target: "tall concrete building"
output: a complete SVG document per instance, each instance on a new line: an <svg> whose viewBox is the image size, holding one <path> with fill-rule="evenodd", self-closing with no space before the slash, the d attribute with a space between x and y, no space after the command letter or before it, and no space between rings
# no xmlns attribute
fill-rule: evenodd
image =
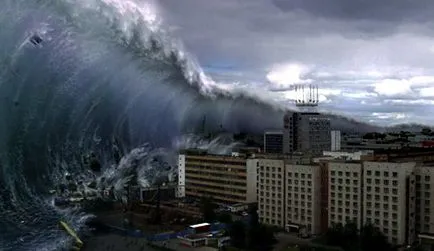
<svg viewBox="0 0 434 251"><path fill-rule="evenodd" d="M297 151L309 153L315 155L321 155L323 151L330 151L331 147L331 136L330 119L318 113L310 112L312 113L306 112L300 113L297 112L293 113L287 113L284 117L283 144L283 150L284 154L290 154Z"/></svg>
<svg viewBox="0 0 434 251"><path fill-rule="evenodd" d="M264 152L267 153L271 153L282 154L283 152L283 131L281 130L275 130L271 131L265 131L264 134Z"/></svg>
<svg viewBox="0 0 434 251"><path fill-rule="evenodd" d="M304 165L290 164L285 166L286 174L286 187L287 187L285 204L286 212L285 227L289 230L292 228L307 234L319 234L321 231L321 170L319 166L315 165Z"/></svg>
<svg viewBox="0 0 434 251"><path fill-rule="evenodd" d="M210 155L203 152L190 150L179 155L178 174L178 186L179 184L178 193L180 194L185 193L185 196L199 199L205 196L211 197L217 202L226 204L249 203L257 202L257 160L247 158L243 156Z"/></svg>
<svg viewBox="0 0 434 251"><path fill-rule="evenodd" d="M370 223L377 227L387 236L390 243L400 245L414 242L415 238L415 171L416 162L399 163L385 162L364 162L363 173L363 191L364 189L363 199L364 205L363 210L364 220L363 224Z"/></svg>
<svg viewBox="0 0 434 251"><path fill-rule="evenodd" d="M358 162L333 161L328 163L328 188L329 194L328 198L329 212L328 218L329 222L329 226L340 223L344 225L350 222L356 223L359 230L362 226L362 182L362 164Z"/></svg>

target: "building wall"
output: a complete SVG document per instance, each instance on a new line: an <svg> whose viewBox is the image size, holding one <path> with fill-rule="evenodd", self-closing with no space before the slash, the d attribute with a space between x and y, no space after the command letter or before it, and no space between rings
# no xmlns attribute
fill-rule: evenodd
<svg viewBox="0 0 434 251"><path fill-rule="evenodd" d="M329 151L331 148L331 137L330 120L327 118L319 114L301 113L294 118L294 122L295 126L297 142L296 147L297 151L308 152L313 153L311 154L321 155L323 151Z"/></svg>
<svg viewBox="0 0 434 251"><path fill-rule="evenodd" d="M185 194L189 197L200 198L204 196L210 196L217 202L228 204L243 203L247 202L248 177L251 177L253 174L248 173L246 165L246 158L244 157L227 156L186 154L185 157Z"/></svg>
<svg viewBox="0 0 434 251"><path fill-rule="evenodd" d="M257 172L259 168L259 160L255 159L247 159L246 163L247 175L247 185L246 183L247 188L246 201L248 203L252 203L257 202L257 183L258 174Z"/></svg>
<svg viewBox="0 0 434 251"><path fill-rule="evenodd" d="M319 161L318 164L320 168L321 174L321 198L321 202L320 206L321 210L320 223L321 232L323 233L327 231L329 225L328 221L329 205L329 184L328 177L329 177L328 173L329 168L328 161Z"/></svg>
<svg viewBox="0 0 434 251"><path fill-rule="evenodd" d="M416 169L416 233L425 233L434 234L434 170L434 166L421 166Z"/></svg>
<svg viewBox="0 0 434 251"><path fill-rule="evenodd" d="M175 196L178 198L182 198L185 197L185 155L181 154L180 153L178 160L178 187L177 187Z"/></svg>
<svg viewBox="0 0 434 251"><path fill-rule="evenodd" d="M287 188L286 197L286 218L285 223L288 225L297 225L305 229L308 234L319 234L321 231L321 183L321 170L319 166L303 165L285 165L286 173L286 184Z"/></svg>
<svg viewBox="0 0 434 251"><path fill-rule="evenodd" d="M283 159L259 159L258 162L259 167L258 171L259 175L258 180L258 213L260 222L270 225L278 226L283 228L285 225L285 207L284 203L285 193L285 168Z"/></svg>
<svg viewBox="0 0 434 251"><path fill-rule="evenodd" d="M283 132L281 131L266 131L264 134L264 152L267 153L277 153L282 154L283 152Z"/></svg>
<svg viewBox="0 0 434 251"><path fill-rule="evenodd" d="M330 120L326 117L318 113L302 113L296 112L294 113L287 113L284 117L283 144L283 150L284 154L289 154L295 151L305 152L309 152L317 155L321 155L323 151L329 151L331 148Z"/></svg>
<svg viewBox="0 0 434 251"><path fill-rule="evenodd" d="M329 162L328 167L328 186L329 194L328 199L329 211L328 218L330 227L334 224L340 223L344 225L350 222L356 223L358 228L360 229L362 225L362 181L362 163L334 162Z"/></svg>
<svg viewBox="0 0 434 251"><path fill-rule="evenodd" d="M412 210L414 203L414 195L410 194L415 191L408 184L414 181L414 173L415 163L368 162L364 162L364 171L363 175L364 191L364 224L371 223L382 231L388 238L389 242L396 244L404 244L413 241L414 235L414 212Z"/></svg>
<svg viewBox="0 0 434 251"><path fill-rule="evenodd" d="M295 131L294 126L294 113L288 113L284 115L283 141L283 153L285 154L289 154L295 151L295 145L294 139L295 141L295 134L294 136Z"/></svg>
<svg viewBox="0 0 434 251"><path fill-rule="evenodd" d="M337 152L329 151L324 151L323 154L323 156L327 156L332 157L336 159L353 160L361 160L362 158L362 156L369 155L373 155L373 151L365 151L349 152L335 151Z"/></svg>
<svg viewBox="0 0 434 251"><path fill-rule="evenodd" d="M331 151L340 151L341 149L341 132L336 130L332 130L334 131L331 131Z"/></svg>

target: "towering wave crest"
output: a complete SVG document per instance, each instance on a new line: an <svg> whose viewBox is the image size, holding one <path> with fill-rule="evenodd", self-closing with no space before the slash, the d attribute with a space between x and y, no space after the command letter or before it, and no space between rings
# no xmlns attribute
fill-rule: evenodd
<svg viewBox="0 0 434 251"><path fill-rule="evenodd" d="M102 164L104 180L117 187L122 198L122 187L134 173L142 185L150 185L160 177L170 177L174 172L176 150L181 147L209 148L216 153L227 152L233 144L222 139L207 141L195 136L203 124L203 117L207 118L205 126L207 130L216 130L222 127L231 132L256 132L279 125L282 112L253 98L242 95L233 96L217 89L218 85L206 76L191 57L161 29L158 19L151 6L138 1L126 0L45 0L41 1L5 0L0 9L0 108L0 209L0 248L4 250L55 250L69 241L56 225L60 218L66 219L75 227L80 228L87 215L75 210L58 210L50 205L48 191L54 187L65 172L84 177L90 176L82 157L92 151ZM118 165L114 164L113 151L113 142L117 142L124 157ZM42 38L41 44L36 46L27 41L36 34ZM158 163L170 163L163 167Z"/></svg>

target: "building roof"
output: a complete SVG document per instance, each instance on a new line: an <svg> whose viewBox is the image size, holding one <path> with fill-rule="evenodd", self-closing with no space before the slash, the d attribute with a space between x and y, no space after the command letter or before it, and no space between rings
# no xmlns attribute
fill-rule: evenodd
<svg viewBox="0 0 434 251"><path fill-rule="evenodd" d="M210 224L208 223L201 223L199 224L191 225L188 227L193 228L198 228L206 226L210 226Z"/></svg>

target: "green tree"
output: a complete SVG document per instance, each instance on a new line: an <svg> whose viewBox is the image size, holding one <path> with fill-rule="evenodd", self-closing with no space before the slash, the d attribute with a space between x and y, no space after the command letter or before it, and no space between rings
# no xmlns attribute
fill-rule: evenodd
<svg viewBox="0 0 434 251"><path fill-rule="evenodd" d="M248 212L250 219L249 224L250 222L250 227L255 227L259 225L259 217L257 211L257 207L256 205L252 205L250 206L249 207Z"/></svg>
<svg viewBox="0 0 434 251"><path fill-rule="evenodd" d="M246 228L243 222L241 221L234 221L229 230L229 235L231 238L231 243L234 247L242 249L245 247L246 239Z"/></svg>
<svg viewBox="0 0 434 251"><path fill-rule="evenodd" d="M366 224L368 225L363 226L360 232L360 245L361 249L365 251L378 250L387 251L392 250L392 246L388 243L387 237L377 228L375 227L371 224Z"/></svg>
<svg viewBox="0 0 434 251"><path fill-rule="evenodd" d="M422 127L421 134L425 135L429 135L433 132L432 131L430 128L426 127L424 128L423 129Z"/></svg>
<svg viewBox="0 0 434 251"><path fill-rule="evenodd" d="M258 206L254 205L249 207L249 214L250 218L249 223L249 228L247 233L248 249L251 250L258 250L262 251L271 250L276 241L273 229L259 223L259 218L257 212L257 207Z"/></svg>
<svg viewBox="0 0 434 251"><path fill-rule="evenodd" d="M334 224L330 227L326 233L326 240L328 245L335 246L342 246L343 234L344 231L343 226L341 223L337 223L339 224Z"/></svg>
<svg viewBox="0 0 434 251"><path fill-rule="evenodd" d="M232 218L231 214L230 214L226 212L222 212L224 213L220 213L217 218L218 221L224 223L232 223Z"/></svg>
<svg viewBox="0 0 434 251"><path fill-rule="evenodd" d="M217 219L215 211L217 207L215 203L213 202L212 198L208 197L203 197L201 200L201 207L200 207L203 219L207 222L213 222Z"/></svg>
<svg viewBox="0 0 434 251"><path fill-rule="evenodd" d="M358 228L356 223L352 222L349 222L343 226L342 233L342 239L341 237L342 242L341 246L346 250L357 250L359 245L358 246L359 240L359 233Z"/></svg>

